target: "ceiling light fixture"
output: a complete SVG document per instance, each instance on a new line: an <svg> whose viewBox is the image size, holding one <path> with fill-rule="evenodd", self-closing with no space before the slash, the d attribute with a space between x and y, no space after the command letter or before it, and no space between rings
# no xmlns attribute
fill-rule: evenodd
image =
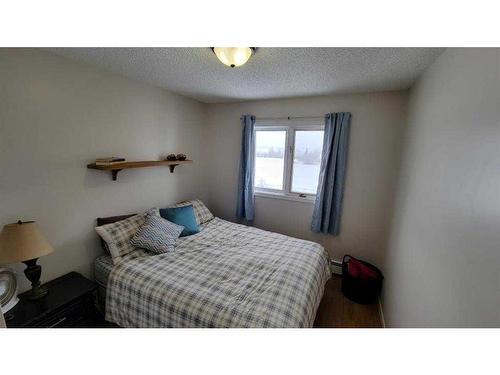
<svg viewBox="0 0 500 375"><path fill-rule="evenodd" d="M255 51L255 47L212 47L212 50L219 60L224 64L232 68L241 66L246 63Z"/></svg>

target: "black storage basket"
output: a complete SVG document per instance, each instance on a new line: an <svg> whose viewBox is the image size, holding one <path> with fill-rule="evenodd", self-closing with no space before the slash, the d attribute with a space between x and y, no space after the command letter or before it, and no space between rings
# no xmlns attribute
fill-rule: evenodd
<svg viewBox="0 0 500 375"><path fill-rule="evenodd" d="M342 292L346 297L355 302L362 304L369 304L376 303L382 287L383 275L379 269L373 265L353 257L349 255L345 255L342 264ZM378 277L370 280L365 280L358 277L354 277L348 274L347 267L347 261L352 258L362 263L378 274Z"/></svg>

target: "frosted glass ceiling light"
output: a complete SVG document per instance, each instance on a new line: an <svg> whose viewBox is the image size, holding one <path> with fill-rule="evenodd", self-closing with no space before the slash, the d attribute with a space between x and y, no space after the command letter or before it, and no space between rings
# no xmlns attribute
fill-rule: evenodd
<svg viewBox="0 0 500 375"><path fill-rule="evenodd" d="M213 47L212 49L214 53L221 62L226 65L233 68L240 66L246 63L255 51L255 47Z"/></svg>

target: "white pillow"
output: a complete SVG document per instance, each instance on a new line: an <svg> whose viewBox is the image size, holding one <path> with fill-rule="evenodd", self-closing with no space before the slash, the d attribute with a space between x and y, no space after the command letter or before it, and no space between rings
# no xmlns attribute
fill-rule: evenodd
<svg viewBox="0 0 500 375"><path fill-rule="evenodd" d="M123 256L135 251L136 249L130 242L131 239L145 222L146 213L142 213L117 222L97 227L95 229L98 234L106 243L110 252L110 254L115 264L119 262Z"/></svg>

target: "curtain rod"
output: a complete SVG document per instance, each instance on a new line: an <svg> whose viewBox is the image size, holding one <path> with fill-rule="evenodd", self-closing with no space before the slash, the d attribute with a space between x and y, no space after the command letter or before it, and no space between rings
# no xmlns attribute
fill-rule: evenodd
<svg viewBox="0 0 500 375"><path fill-rule="evenodd" d="M256 117L257 120L285 120L304 119L324 119L324 116L287 116L285 117Z"/></svg>

